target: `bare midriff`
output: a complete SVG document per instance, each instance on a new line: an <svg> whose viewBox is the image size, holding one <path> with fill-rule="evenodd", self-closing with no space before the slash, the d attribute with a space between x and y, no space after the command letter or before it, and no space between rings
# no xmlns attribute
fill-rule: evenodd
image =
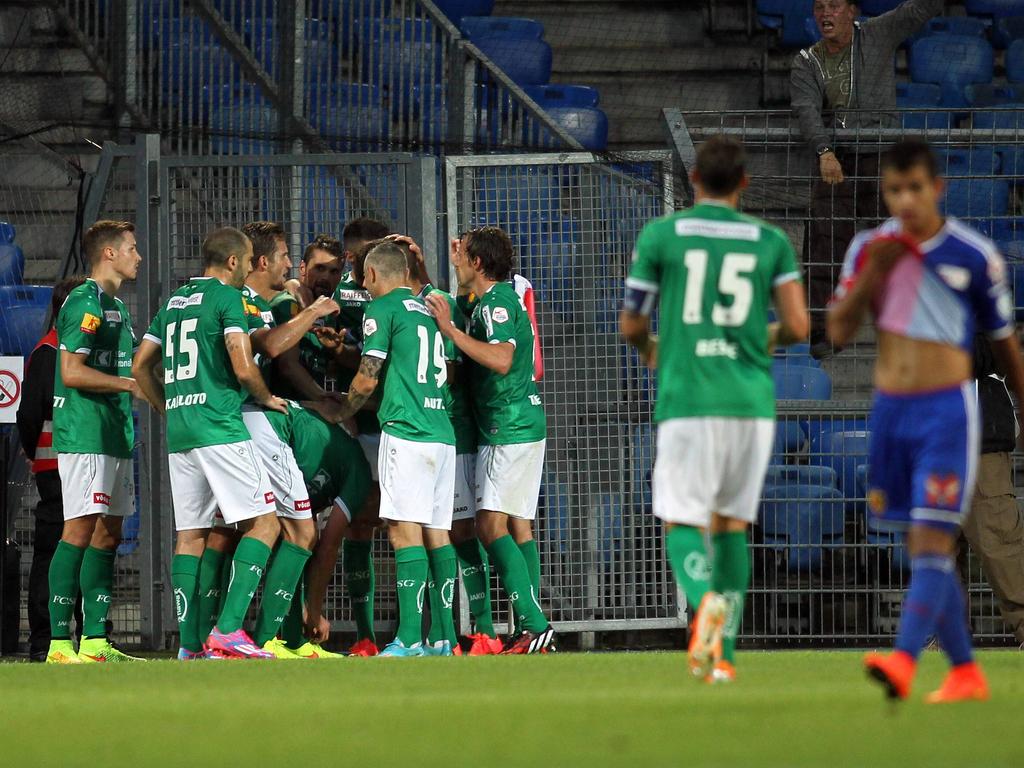
<svg viewBox="0 0 1024 768"><path fill-rule="evenodd" d="M960 348L937 342L918 340L879 330L878 341L878 354L873 381L877 389L891 394L913 394L945 389L958 386L972 377L972 361L969 353Z"/></svg>

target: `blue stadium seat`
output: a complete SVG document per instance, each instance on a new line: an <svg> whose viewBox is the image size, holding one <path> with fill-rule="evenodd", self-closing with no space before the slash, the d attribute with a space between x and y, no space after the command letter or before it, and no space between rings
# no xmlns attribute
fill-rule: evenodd
<svg viewBox="0 0 1024 768"><path fill-rule="evenodd" d="M556 480L553 471L548 471L545 475L538 498L538 512L543 511L543 522L546 532L546 541L551 542L560 552L568 552L574 535L572 528L571 512L572 508L570 488L568 484Z"/></svg>
<svg viewBox="0 0 1024 768"><path fill-rule="evenodd" d="M1020 39L1024 39L1024 16L1012 16L1009 17L997 19L993 25L991 38L995 47L999 49L1005 49L1016 40Z"/></svg>
<svg viewBox="0 0 1024 768"><path fill-rule="evenodd" d="M780 364L780 360L774 360L773 365L773 374L776 390L776 398L782 400L792 400L807 399L826 400L830 398L832 386L831 381L827 373L821 369L809 366L791 365Z"/></svg>
<svg viewBox="0 0 1024 768"><path fill-rule="evenodd" d="M959 179L955 178L947 181L945 198L942 205L943 213L961 218L988 218L1005 215L1009 211L1010 190L1007 181L988 179Z"/></svg>
<svg viewBox="0 0 1024 768"><path fill-rule="evenodd" d="M15 242L16 230L13 225L5 221L0 221L0 285L19 285L23 282L25 259L22 250Z"/></svg>
<svg viewBox="0 0 1024 768"><path fill-rule="evenodd" d="M0 309L7 311L9 307L20 306L29 306L49 308L51 301L53 289L51 286L28 285L0 285Z"/></svg>
<svg viewBox="0 0 1024 768"><path fill-rule="evenodd" d="M603 151L607 149L608 139L608 119L603 110L594 108L554 107L546 110L547 114L562 128L575 139L580 142L584 149L591 151Z"/></svg>
<svg viewBox="0 0 1024 768"><path fill-rule="evenodd" d="M1023 92L1015 86L991 84L977 84L966 87L965 92L969 105L975 108L993 106L998 106L1018 101Z"/></svg>
<svg viewBox="0 0 1024 768"><path fill-rule="evenodd" d="M141 32L142 44L146 50L180 43L199 44L210 44L218 42L218 38L209 25L201 18L195 15L190 14L182 17L161 15L149 17L151 22L147 28L143 28Z"/></svg>
<svg viewBox="0 0 1024 768"><path fill-rule="evenodd" d="M978 111L973 114L973 128L979 132L979 138L983 138L981 131L992 129L1012 131L1016 133L1024 131L1024 103L1005 102L993 105L998 109ZM1004 175L1016 178L1024 178L1024 150L1017 144L1010 143L1005 145L997 144L994 148L1001 156L1001 171ZM1016 95L1016 90L1006 87L1006 92Z"/></svg>
<svg viewBox="0 0 1024 768"><path fill-rule="evenodd" d="M364 47L371 44L380 43L394 44L400 41L414 41L418 42L431 41L435 39L436 31L433 24L427 19L401 18L372 16L362 18L358 29L359 41Z"/></svg>
<svg viewBox="0 0 1024 768"><path fill-rule="evenodd" d="M1012 16L1024 15L1024 0L966 0L965 7L968 14L976 16L987 16L997 18Z"/></svg>
<svg viewBox="0 0 1024 768"><path fill-rule="evenodd" d="M379 90L376 86L358 83L323 83L307 92L307 118L335 151L359 151L373 148L375 142L388 138L390 126L390 118L382 103Z"/></svg>
<svg viewBox="0 0 1024 768"><path fill-rule="evenodd" d="M892 567L896 570L906 572L910 571L910 559L906 544L906 535L903 529L887 525L869 511L865 512L865 538L868 543L887 553ZM858 496L866 497L867 491L867 465L861 465L856 468Z"/></svg>
<svg viewBox="0 0 1024 768"><path fill-rule="evenodd" d="M307 242L312 241L318 234L336 231L339 222L348 220L348 213L345 190L336 177L330 174L326 174L316 182L303 184L303 205L301 211L300 231ZM272 221L282 217L266 216Z"/></svg>
<svg viewBox="0 0 1024 768"><path fill-rule="evenodd" d="M868 16L877 16L894 9L903 3L905 0L861 0L860 5L861 11Z"/></svg>
<svg viewBox="0 0 1024 768"><path fill-rule="evenodd" d="M863 417L809 417L802 423L809 438L809 455L819 455L824 451L822 447L833 432L856 431L862 431L867 429L867 419Z"/></svg>
<svg viewBox="0 0 1024 768"><path fill-rule="evenodd" d="M760 521L765 542L774 548L785 551L787 570L799 572L817 570L821 567L825 550L842 544L845 537L845 513L842 495L833 487L798 485L766 487L760 513Z"/></svg>
<svg viewBox="0 0 1024 768"><path fill-rule="evenodd" d="M1000 156L992 149L987 147L975 149L960 149L942 150L936 153L940 174L949 177L980 176L993 176L999 171L1000 163Z"/></svg>
<svg viewBox="0 0 1024 768"><path fill-rule="evenodd" d="M991 45L985 40L975 37L960 35L935 34L921 38L914 42L911 48L910 72L912 81L939 84L942 88L941 107L960 108L968 106L964 90L968 84L990 82L993 76L994 56Z"/></svg>
<svg viewBox="0 0 1024 768"><path fill-rule="evenodd" d="M211 112L208 123L212 151L219 154L270 154L275 151L277 137L281 134L277 111L264 100L256 87L248 87L236 95L235 101L216 106Z"/></svg>
<svg viewBox="0 0 1024 768"><path fill-rule="evenodd" d="M1005 63L1007 80L1014 83L1024 83L1024 39L1013 41L1007 49L1005 57Z"/></svg>
<svg viewBox="0 0 1024 768"><path fill-rule="evenodd" d="M950 34L972 36L984 38L988 29L988 25L980 19L976 18L959 16L955 17L946 16L931 19L926 24L923 31L924 34Z"/></svg>
<svg viewBox="0 0 1024 768"><path fill-rule="evenodd" d="M787 457L800 451L806 442L806 436L800 424L796 421L779 419L776 424L772 463L784 464Z"/></svg>
<svg viewBox="0 0 1024 768"><path fill-rule="evenodd" d="M549 83L552 67L552 49L544 40L517 40L499 37L484 37L473 41L482 52L517 85L542 85Z"/></svg>
<svg viewBox="0 0 1024 768"><path fill-rule="evenodd" d="M820 466L772 464L768 469L765 479L765 487L790 486L821 486L829 488L836 488L836 472L830 467Z"/></svg>
<svg viewBox="0 0 1024 768"><path fill-rule="evenodd" d="M784 366L794 365L821 368L821 363L810 355L810 344L804 343L776 349L774 353L774 358L776 362Z"/></svg>
<svg viewBox="0 0 1024 768"><path fill-rule="evenodd" d="M489 16L493 11L495 0L435 0L435 4L456 26L460 25L461 20L465 17Z"/></svg>
<svg viewBox="0 0 1024 768"><path fill-rule="evenodd" d="M0 320L0 354L20 356L28 356L43 335L49 311L48 301L46 305L32 304L14 304L5 307Z"/></svg>
<svg viewBox="0 0 1024 768"><path fill-rule="evenodd" d="M199 111L199 97L204 88L230 81L238 71L237 66L232 56L217 44L199 44L188 42L180 42L160 47L160 71L163 93L181 93L184 89L191 93L194 103L194 108Z"/></svg>
<svg viewBox="0 0 1024 768"><path fill-rule="evenodd" d="M780 42L783 47L801 47L813 43L815 38L809 36L805 21L813 12L813 0L757 0L756 10L760 24L765 28L778 32L780 36Z"/></svg>
<svg viewBox="0 0 1024 768"><path fill-rule="evenodd" d="M599 104L599 91L589 86L575 85L549 84L545 85L526 86L523 90L540 106L545 109L557 107L596 108Z"/></svg>
<svg viewBox="0 0 1024 768"><path fill-rule="evenodd" d="M558 196L559 192L557 179L544 169L496 169L479 179L476 185L477 215L498 222L527 221L531 219L551 219L558 216Z"/></svg>
<svg viewBox="0 0 1024 768"><path fill-rule="evenodd" d="M468 16L461 19L460 27L461 34L474 43L479 39L496 37L515 40L542 40L544 36L544 27L541 23L529 18L485 16Z"/></svg>
<svg viewBox="0 0 1024 768"><path fill-rule="evenodd" d="M849 499L857 499L857 467L866 463L867 459L870 434L869 430L855 430L851 431L835 431L822 434L818 451L813 446L808 461L813 465L830 467L836 472L837 486Z"/></svg>
<svg viewBox="0 0 1024 768"><path fill-rule="evenodd" d="M897 83L896 90L896 96L897 106L902 109L931 109L936 108L941 104L942 92L941 87L935 84L917 83ZM936 111L934 112L903 112L902 117L902 125L905 130L947 129L951 127L953 116L949 111Z"/></svg>

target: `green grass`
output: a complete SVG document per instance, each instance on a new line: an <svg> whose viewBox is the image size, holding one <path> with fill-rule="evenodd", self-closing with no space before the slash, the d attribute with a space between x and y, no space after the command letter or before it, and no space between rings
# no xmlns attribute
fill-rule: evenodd
<svg viewBox="0 0 1024 768"><path fill-rule="evenodd" d="M980 653L994 693L990 703L939 707L923 705L923 694L937 686L946 669L938 653L926 653L911 702L892 707L862 675L859 654L827 652L751 653L740 655L741 681L730 687L706 687L686 678L682 653L566 654L546 657L278 662L151 662L144 665L61 667L21 664L0 664L0 764L9 768L86 765L96 768L112 766L336 766L422 768L429 766L638 766L924 766L1024 766L1024 655L1014 652Z"/></svg>

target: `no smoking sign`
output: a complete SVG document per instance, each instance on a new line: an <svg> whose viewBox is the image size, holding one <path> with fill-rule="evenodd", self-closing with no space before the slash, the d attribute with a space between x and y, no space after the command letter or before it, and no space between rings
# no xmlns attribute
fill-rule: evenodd
<svg viewBox="0 0 1024 768"><path fill-rule="evenodd" d="M20 403L22 391L22 382L24 374L24 357L0 356L0 423L15 423L16 415Z"/></svg>

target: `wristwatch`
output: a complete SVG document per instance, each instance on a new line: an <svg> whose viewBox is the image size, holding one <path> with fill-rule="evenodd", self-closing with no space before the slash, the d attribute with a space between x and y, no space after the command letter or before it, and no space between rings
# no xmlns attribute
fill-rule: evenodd
<svg viewBox="0 0 1024 768"><path fill-rule="evenodd" d="M817 151L817 155L819 158L825 154L835 151L830 146L826 146Z"/></svg>

